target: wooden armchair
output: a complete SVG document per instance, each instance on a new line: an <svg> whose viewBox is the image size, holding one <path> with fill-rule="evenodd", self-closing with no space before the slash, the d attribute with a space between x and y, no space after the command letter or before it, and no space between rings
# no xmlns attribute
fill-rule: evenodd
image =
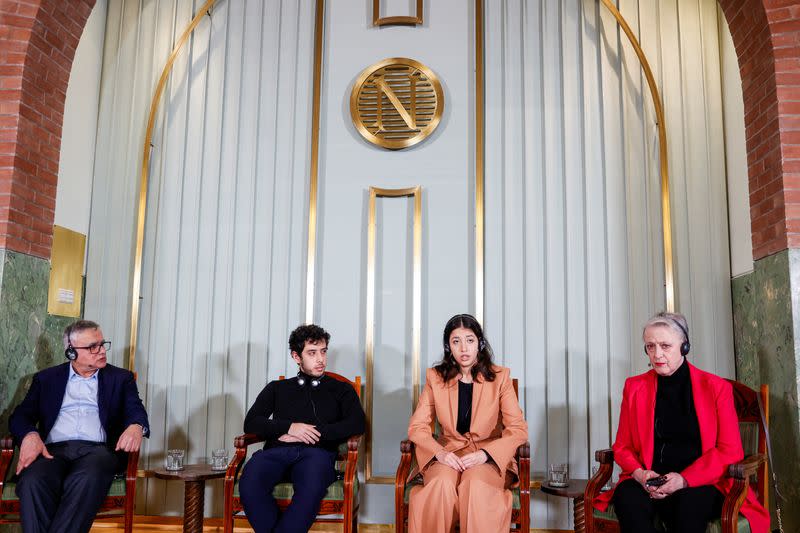
<svg viewBox="0 0 800 533"><path fill-rule="evenodd" d="M123 525L125 533L132 532L134 510L137 468L139 456L139 451L129 453L125 473L116 474L108 493L99 510L96 519L102 519L124 517ZM12 437L8 436L0 439L0 524L7 523L19 523L20 502L15 493L16 483L8 479L8 475L15 453L15 448Z"/></svg>
<svg viewBox="0 0 800 533"><path fill-rule="evenodd" d="M423 484L421 474L411 480L407 481L414 460L414 444L409 440L403 440L400 447L401 451L401 458L396 472L395 485L395 533L403 533L407 527L410 491L414 486ZM528 532L530 528L530 446L528 441L518 448L515 458L518 467L519 477L519 487L512 489L512 506L511 531L521 531ZM513 385L515 393L518 397L518 380L513 378ZM431 429L436 433L435 428Z"/></svg>
<svg viewBox="0 0 800 533"><path fill-rule="evenodd" d="M735 480L732 489L724 501L721 519L710 522L706 533L734 533L750 531L748 522L739 512L749 485L754 480L754 487L761 504L768 509L767 492L766 426L768 428L768 385L762 385L759 393L736 381L727 380L733 387L734 402L739 421L742 441L746 456L742 462L728 466L728 475ZM592 503L611 476L614 462L614 455L611 449L595 451L595 458L600 464L598 471L587 484L584 495L586 514L585 519L586 533L619 533L619 525L611 503L606 512L600 512L593 508ZM764 418L762 418L758 403L759 394L764 408Z"/></svg>
<svg viewBox="0 0 800 533"><path fill-rule="evenodd" d="M339 457L336 462L337 480L329 486L321 505L316 522L342 523L343 533L354 533L358 531L357 521L359 506L359 482L357 474L358 452L363 435L353 435L339 449ZM234 518L245 518L238 490L238 477L246 458L248 445L265 441L254 434L242 434L234 440L235 454L227 469L224 482L224 511L223 515L224 533L233 533ZM273 492L278 508L285 510L291 502L294 490L291 482L277 484ZM361 379L358 375L354 381L335 373L326 371L325 376L350 384L355 389L357 396L361 399ZM328 516L341 514L341 518Z"/></svg>

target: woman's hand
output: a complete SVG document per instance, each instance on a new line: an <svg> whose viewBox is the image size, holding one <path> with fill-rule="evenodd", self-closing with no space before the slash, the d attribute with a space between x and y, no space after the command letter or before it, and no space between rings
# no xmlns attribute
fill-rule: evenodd
<svg viewBox="0 0 800 533"><path fill-rule="evenodd" d="M667 481L662 485L651 492L650 496L654 499L662 499L688 486L688 484L684 478L679 473L671 472L665 475Z"/></svg>
<svg viewBox="0 0 800 533"><path fill-rule="evenodd" d="M460 458L462 464L464 465L465 469L480 465L486 463L488 460L488 454L482 449L475 452L465 455Z"/></svg>
<svg viewBox="0 0 800 533"><path fill-rule="evenodd" d="M462 460L455 453L442 450L435 455L437 461L450 467L457 471L462 472L467 468L464 464Z"/></svg>
<svg viewBox="0 0 800 533"><path fill-rule="evenodd" d="M632 472L631 477L643 486L649 492L653 491L658 487L649 487L646 485L646 481L652 478L659 477L659 474L651 470L647 470L639 468Z"/></svg>

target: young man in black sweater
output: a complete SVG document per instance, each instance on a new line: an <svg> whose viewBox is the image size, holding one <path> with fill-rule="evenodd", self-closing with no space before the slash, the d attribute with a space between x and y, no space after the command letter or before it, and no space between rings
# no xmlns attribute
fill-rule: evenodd
<svg viewBox="0 0 800 533"><path fill-rule="evenodd" d="M365 416L358 397L350 385L325 376L329 334L318 325L301 325L290 334L289 343L292 357L299 366L297 377L270 382L261 392L248 412L244 422L244 431L267 439L263 450L256 452L246 464L240 480L240 497L248 519L256 533L289 532L304 532L310 530L328 486L335 480L335 462L339 445L352 435L364 433ZM284 480L290 480L294 486L294 496L290 505L281 516L272 494L274 486Z"/></svg>

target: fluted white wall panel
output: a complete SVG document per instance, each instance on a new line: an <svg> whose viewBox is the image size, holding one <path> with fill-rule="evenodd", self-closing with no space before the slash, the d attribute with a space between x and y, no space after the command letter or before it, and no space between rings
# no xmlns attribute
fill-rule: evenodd
<svg viewBox="0 0 800 533"><path fill-rule="evenodd" d="M506 0L487 3L486 70L487 74L486 215L486 328L503 360L521 380L523 403L530 429L534 470L542 476L549 463L569 462L573 477L587 477L593 462L593 450L607 447L614 439L624 378L646 370L639 329L649 316L665 307L657 128L653 103L637 57L611 14L596 0L533 1ZM665 107L668 133L676 277L676 308L688 316L694 346L690 359L704 369L730 377L733 373L729 258L718 22L714 0L619 0L618 7L637 34L654 71ZM533 527L564 528L571 524L571 509L565 499L534 496Z"/></svg>
<svg viewBox="0 0 800 533"><path fill-rule="evenodd" d="M167 448L187 448L189 462L203 461L215 448L230 447L234 437L242 432L243 415L269 377L293 372L286 344L287 333L301 321L309 146L314 1L220 1L198 27L176 61L165 92L154 133L144 255L139 343L135 366L151 422L151 437L145 444L141 468L158 467ZM86 315L102 321L107 337L115 340L114 361L121 364L129 333L129 300L141 147L151 95L170 50L202 2L182 0L141 1L123 0L109 4L100 116L87 283ZM181 513L183 486L148 478L139 488L137 512L149 514ZM209 483L207 514L220 515L222 506L221 482Z"/></svg>

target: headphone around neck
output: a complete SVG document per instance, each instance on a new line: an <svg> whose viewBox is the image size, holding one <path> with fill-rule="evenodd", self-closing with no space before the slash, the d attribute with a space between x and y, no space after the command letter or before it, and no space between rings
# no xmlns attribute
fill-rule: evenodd
<svg viewBox="0 0 800 533"><path fill-rule="evenodd" d="M297 376L297 382L300 387L304 387L307 381L310 381L311 388L315 388L319 386L324 375L317 378L311 377L311 379L307 380L305 375L300 371L298 371Z"/></svg>

